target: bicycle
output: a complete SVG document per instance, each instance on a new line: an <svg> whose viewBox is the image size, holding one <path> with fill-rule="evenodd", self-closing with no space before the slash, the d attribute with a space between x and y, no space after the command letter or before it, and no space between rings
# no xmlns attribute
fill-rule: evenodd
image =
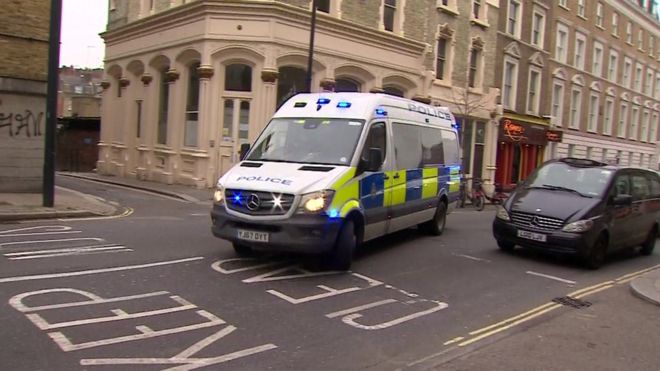
<svg viewBox="0 0 660 371"><path fill-rule="evenodd" d="M472 178L461 178L459 190L459 202L458 206L462 208L465 207L466 200L469 198L471 204L479 211L484 210L485 204L486 196L481 186L481 180ZM470 191L468 193L466 188L468 180L472 180L472 186Z"/></svg>

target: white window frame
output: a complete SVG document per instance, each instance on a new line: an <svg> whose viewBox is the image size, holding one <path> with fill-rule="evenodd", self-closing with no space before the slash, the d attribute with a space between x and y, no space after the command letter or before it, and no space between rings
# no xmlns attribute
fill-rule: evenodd
<svg viewBox="0 0 660 371"><path fill-rule="evenodd" d="M637 140L637 132L639 128L639 123L641 119L640 110L640 106L635 104L633 104L631 115L631 121L630 130L629 134L628 139L635 140Z"/></svg>
<svg viewBox="0 0 660 371"><path fill-rule="evenodd" d="M559 22L557 25L555 45L555 58L558 62L566 64L567 58L569 30L567 26Z"/></svg>
<svg viewBox="0 0 660 371"><path fill-rule="evenodd" d="M625 138L626 136L626 125L629 116L628 103L624 101L620 102L619 117L617 129L617 137L621 138Z"/></svg>
<svg viewBox="0 0 660 371"><path fill-rule="evenodd" d="M616 37L620 36L619 35L619 15L617 12L613 12L612 15L612 35Z"/></svg>
<svg viewBox="0 0 660 371"><path fill-rule="evenodd" d="M554 79L553 84L552 97L551 110L551 114L554 125L560 127L563 120L563 113L565 85L563 80L558 79Z"/></svg>
<svg viewBox="0 0 660 371"><path fill-rule="evenodd" d="M653 35L649 35L649 56L653 57L655 52L655 39Z"/></svg>
<svg viewBox="0 0 660 371"><path fill-rule="evenodd" d="M656 100L660 100L660 72L657 72L655 76L655 82L654 97Z"/></svg>
<svg viewBox="0 0 660 371"><path fill-rule="evenodd" d="M592 92L589 97L589 111L587 123L587 131L593 133L597 132L599 111L600 97L597 92Z"/></svg>
<svg viewBox="0 0 660 371"><path fill-rule="evenodd" d="M637 46L639 51L643 51L643 38L644 32L643 34L643 29L640 28L638 31L638 35Z"/></svg>
<svg viewBox="0 0 660 371"><path fill-rule="evenodd" d="M558 5L564 8L567 8L567 0L558 0Z"/></svg>
<svg viewBox="0 0 660 371"><path fill-rule="evenodd" d="M602 77L603 63L604 48L601 42L594 42L592 61L592 73L598 77Z"/></svg>
<svg viewBox="0 0 660 371"><path fill-rule="evenodd" d="M587 39L586 35L576 31L575 36L575 44L574 57L573 64L576 69L580 70L584 70L585 68L586 53Z"/></svg>
<svg viewBox="0 0 660 371"><path fill-rule="evenodd" d="M632 59L628 57L624 57L624 65L622 79L622 85L627 88L629 89L631 88L632 78L632 69L633 63Z"/></svg>
<svg viewBox="0 0 660 371"><path fill-rule="evenodd" d="M522 5L523 7L522 1L518 0L507 0L507 16L506 33L512 35L517 38L521 38L522 10ZM513 13L512 15L511 8L514 3L517 7L514 15ZM511 31L511 22L513 18L514 25L513 34Z"/></svg>
<svg viewBox="0 0 660 371"><path fill-rule="evenodd" d="M405 0L396 0L394 8L394 13L392 29L391 31L386 30L385 25L385 17L384 19L385 12L385 8L390 6L386 5L386 0L381 1L380 11L379 30L386 32L390 32L394 34L401 34L403 29L402 25L403 25L404 18Z"/></svg>
<svg viewBox="0 0 660 371"><path fill-rule="evenodd" d="M539 7L535 6L533 10L532 21L532 27L530 40L532 44L542 49L544 48L545 29L546 23L546 12ZM535 34L538 36L538 40L536 42L534 39ZM539 16L539 20L537 22L537 16Z"/></svg>
<svg viewBox="0 0 660 371"><path fill-rule="evenodd" d="M642 142L646 142L648 141L649 131L648 133L651 115L649 109L644 109L642 115L641 123L640 140Z"/></svg>
<svg viewBox="0 0 660 371"><path fill-rule="evenodd" d="M487 24L487 9L488 5L485 0L470 0L471 7L470 8L470 19L483 24ZM479 3L479 8L477 13L477 17L474 16L474 11L475 3Z"/></svg>
<svg viewBox="0 0 660 371"><path fill-rule="evenodd" d="M652 143L656 143L657 141L657 134L658 124L660 119L660 115L658 112L654 111L651 116L652 116L651 120L649 138L649 142Z"/></svg>
<svg viewBox="0 0 660 371"><path fill-rule="evenodd" d="M582 93L582 87L574 85L571 90L571 105L569 117L569 128L574 129L579 129L579 124L581 119Z"/></svg>
<svg viewBox="0 0 660 371"><path fill-rule="evenodd" d="M579 17L586 18L586 9L585 0L577 0L577 14Z"/></svg>
<svg viewBox="0 0 660 371"><path fill-rule="evenodd" d="M542 70L539 68L534 66L530 66L528 76L527 96L526 109L528 114L538 115L539 109L542 79ZM533 81L532 76L536 73L536 81ZM535 86L531 86L533 82ZM531 89L534 88L534 91Z"/></svg>
<svg viewBox="0 0 660 371"><path fill-rule="evenodd" d="M641 63L637 63L636 67L635 68L635 73L633 85L633 90L634 90L641 93L642 91L642 86L643 70L643 66Z"/></svg>
<svg viewBox="0 0 660 371"><path fill-rule="evenodd" d="M627 44L632 45L632 22L630 21L628 21L626 28L626 43L629 43Z"/></svg>
<svg viewBox="0 0 660 371"><path fill-rule="evenodd" d="M617 83L618 65L618 58L619 56L617 51L613 49L610 49L610 56L608 62L608 70L607 79L612 82Z"/></svg>
<svg viewBox="0 0 660 371"><path fill-rule="evenodd" d="M603 6L602 2L598 2L596 6L596 26L602 28L603 28L603 21L604 17L603 10Z"/></svg>
<svg viewBox="0 0 660 371"><path fill-rule="evenodd" d="M653 80L655 73L654 71L647 67L646 72L646 77L644 80L644 94L648 96L652 96L652 92Z"/></svg>
<svg viewBox="0 0 660 371"><path fill-rule="evenodd" d="M602 131L603 135L608 135L608 136L612 134L612 124L614 113L614 106L615 102L613 97L606 97L604 110L603 117L603 129Z"/></svg>
<svg viewBox="0 0 660 371"><path fill-rule="evenodd" d="M504 108L508 109L515 110L516 105L517 93L518 80L519 70L519 61L516 59L509 56L505 56L503 66L503 70L502 74L503 78L502 82L503 96L502 94L503 99L502 103ZM509 98L510 102L505 102L504 99L505 95L504 93L506 80L507 64L510 64L514 66L513 70L513 74L511 80L511 89L509 94Z"/></svg>

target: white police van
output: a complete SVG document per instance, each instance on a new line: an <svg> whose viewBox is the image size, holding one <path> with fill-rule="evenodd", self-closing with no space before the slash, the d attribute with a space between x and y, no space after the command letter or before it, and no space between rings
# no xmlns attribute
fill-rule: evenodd
<svg viewBox="0 0 660 371"><path fill-rule="evenodd" d="M218 180L211 214L213 235L231 241L237 254L249 254L252 249L314 253L323 254L333 268L345 270L350 268L353 252L361 243L392 232L418 225L432 234L439 235L444 231L446 214L453 209L458 198L460 165L459 147L454 116L446 107L435 107L390 95L362 93L298 94L287 101L276 113L250 149L246 148L241 161Z"/></svg>

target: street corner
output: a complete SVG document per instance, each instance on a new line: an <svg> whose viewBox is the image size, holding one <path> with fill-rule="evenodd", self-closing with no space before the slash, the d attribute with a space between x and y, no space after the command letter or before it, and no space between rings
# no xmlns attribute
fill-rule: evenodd
<svg viewBox="0 0 660 371"><path fill-rule="evenodd" d="M631 281L630 286L632 293L639 298L660 306L660 269L656 269L640 277L638 277Z"/></svg>

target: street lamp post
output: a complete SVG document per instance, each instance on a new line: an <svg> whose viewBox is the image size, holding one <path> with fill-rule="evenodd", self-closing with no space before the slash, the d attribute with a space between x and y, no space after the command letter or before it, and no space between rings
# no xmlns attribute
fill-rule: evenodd
<svg viewBox="0 0 660 371"><path fill-rule="evenodd" d="M47 99L45 131L44 156L43 179L42 199L44 207L53 207L54 203L55 154L55 131L57 123L57 100L59 76L59 62L62 9L62 0L51 0L50 29L48 66Z"/></svg>
<svg viewBox="0 0 660 371"><path fill-rule="evenodd" d="M306 81L306 92L311 93L312 77L312 71L314 48L316 21L317 0L313 0L312 3L311 24L310 27L310 37L308 53L308 59Z"/></svg>

